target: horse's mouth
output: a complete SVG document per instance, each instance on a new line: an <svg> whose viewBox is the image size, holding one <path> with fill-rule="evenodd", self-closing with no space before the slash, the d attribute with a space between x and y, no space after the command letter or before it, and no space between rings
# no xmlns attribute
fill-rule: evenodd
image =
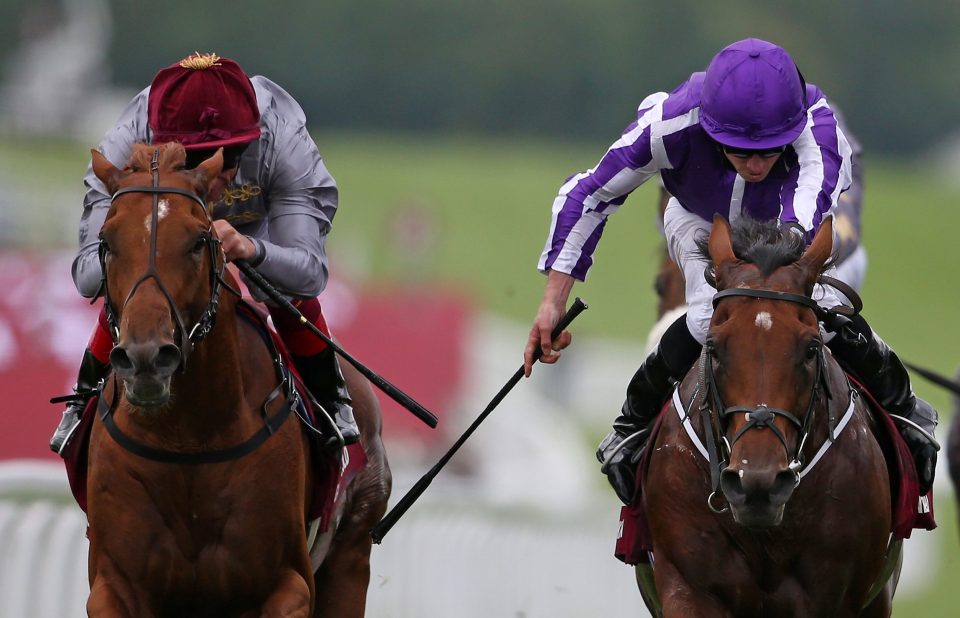
<svg viewBox="0 0 960 618"><path fill-rule="evenodd" d="M148 378L139 377L129 381L124 380L126 400L132 405L137 407L150 408L162 406L166 404L170 398L170 387L169 380L159 380Z"/></svg>
<svg viewBox="0 0 960 618"><path fill-rule="evenodd" d="M775 505L767 503L765 504L754 504L730 505L732 514L736 523L747 528L756 529L766 529L778 526L782 521L785 509L785 505Z"/></svg>

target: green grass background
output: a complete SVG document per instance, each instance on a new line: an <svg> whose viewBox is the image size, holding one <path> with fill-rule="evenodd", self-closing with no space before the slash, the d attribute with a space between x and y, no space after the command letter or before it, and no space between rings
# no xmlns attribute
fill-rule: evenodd
<svg viewBox="0 0 960 618"><path fill-rule="evenodd" d="M398 281L411 286L442 283L467 293L479 307L525 323L533 319L545 281L534 269L546 235L552 198L566 177L594 164L608 144L477 138L445 138L325 133L313 133L341 189L341 205L329 243L333 267L364 286ZM908 161L866 160L865 242L871 263L864 292L864 314L876 330L906 359L950 376L960 363L959 338L955 320L960 312L957 229L960 222L960 183L950 183L919 164ZM655 225L655 182L640 188L609 222L588 281L574 288L592 307L575 325L575 332L640 342L653 322L655 303L652 285L661 241ZM0 140L0 183L15 188L8 204L24 209L16 235L7 235L6 245L27 248L73 247L83 190L80 180L88 159L87 145L57 142ZM925 594L898 598L895 616L960 616L957 525L952 497L945 492L936 503L940 528L933 533L939 548L936 579ZM428 219L437 233L425 255L395 242L394 225L411 213ZM945 392L918 379L915 388L948 416L953 410Z"/></svg>

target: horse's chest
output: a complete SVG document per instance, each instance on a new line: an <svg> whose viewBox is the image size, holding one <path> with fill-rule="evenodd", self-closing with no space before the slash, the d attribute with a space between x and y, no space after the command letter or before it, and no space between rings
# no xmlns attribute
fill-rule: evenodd
<svg viewBox="0 0 960 618"><path fill-rule="evenodd" d="M98 529L115 531L119 521L130 533L100 535L96 537L97 545L105 550L124 572L142 574L141 580L173 594L215 599L258 596L256 581L271 581L264 573L275 572L286 566L285 557L297 554L297 543L305 543L305 533L296 516L278 506L291 503L282 483L258 484L268 495L250 489L254 486L244 482L229 483L217 478L214 484L193 479L188 482L165 478L165 482L143 483L128 487L120 495L111 494L109 502L100 501L95 517L109 519L108 524Z"/></svg>
<svg viewBox="0 0 960 618"><path fill-rule="evenodd" d="M147 571L164 583L164 588L170 592L206 599L236 599L242 596L256 598L267 593L257 589L257 582L270 581L262 574L283 569L282 558L291 542L289 532L282 534L280 530L244 520L243 516L227 517L222 514L211 516L197 513L172 523L167 529L156 533L147 562Z"/></svg>

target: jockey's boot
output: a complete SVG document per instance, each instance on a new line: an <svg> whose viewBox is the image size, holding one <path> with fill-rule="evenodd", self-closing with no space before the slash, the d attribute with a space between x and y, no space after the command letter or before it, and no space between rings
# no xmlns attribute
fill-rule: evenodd
<svg viewBox="0 0 960 618"><path fill-rule="evenodd" d="M353 414L350 397L334 351L330 347L326 347L320 353L310 356L294 356L294 363L311 393L334 421L343 439L343 445L355 444L360 438L359 429ZM334 448L340 441L334 436L326 441L326 446Z"/></svg>
<svg viewBox="0 0 960 618"><path fill-rule="evenodd" d="M65 445L70 434L78 424L81 416L90 398L97 393L101 382L105 378L110 364L99 361L90 350L86 349L83 354L73 395L69 400L61 420L52 437L49 444L51 450L59 454ZM62 401L62 398L54 398L54 401Z"/></svg>
<svg viewBox="0 0 960 618"><path fill-rule="evenodd" d="M685 374L699 356L702 346L690 334L684 314L668 328L655 351L648 356L628 384L626 398L619 416L615 419L612 430L598 446L597 457L602 464L601 471L605 474L620 499L626 504L631 504L635 491L637 463L649 437L649 430L670 393L670 387Z"/></svg>
<svg viewBox="0 0 960 618"><path fill-rule="evenodd" d="M927 402L914 395L908 372L893 350L874 332L863 318L858 314L829 341L828 346L840 362L852 372L886 411L892 416L913 456L917 471L921 495L927 493L933 484L938 451L940 447L933 434L938 423L938 412Z"/></svg>

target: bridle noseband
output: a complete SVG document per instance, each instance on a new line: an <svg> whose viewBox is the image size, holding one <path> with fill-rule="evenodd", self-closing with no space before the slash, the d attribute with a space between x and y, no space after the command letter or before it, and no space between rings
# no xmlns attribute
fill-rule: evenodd
<svg viewBox="0 0 960 618"><path fill-rule="evenodd" d="M121 310L128 304L142 283L150 279L154 280L167 301L176 325L177 347L181 350L180 370L185 370L187 358L199 342L209 334L215 322L221 290L224 286L239 297L240 293L227 283L223 276L227 261L221 252L220 241L213 235L212 222L202 237L206 245L211 262L210 271L211 296L205 309L196 323L188 330L174 299L160 278L156 268L157 243L159 216L159 194L177 194L190 198L199 204L209 219L205 202L195 193L181 188L161 186L159 182L159 147L154 152L151 162L152 186L132 186L119 189L111 197L112 206L121 195L132 193L148 193L153 195L150 234L150 250L147 271L134 283L121 306ZM98 250L102 273L101 288L104 299L104 308L115 346L119 344L119 321L110 296L107 281L106 259L109 249L102 236Z"/></svg>

